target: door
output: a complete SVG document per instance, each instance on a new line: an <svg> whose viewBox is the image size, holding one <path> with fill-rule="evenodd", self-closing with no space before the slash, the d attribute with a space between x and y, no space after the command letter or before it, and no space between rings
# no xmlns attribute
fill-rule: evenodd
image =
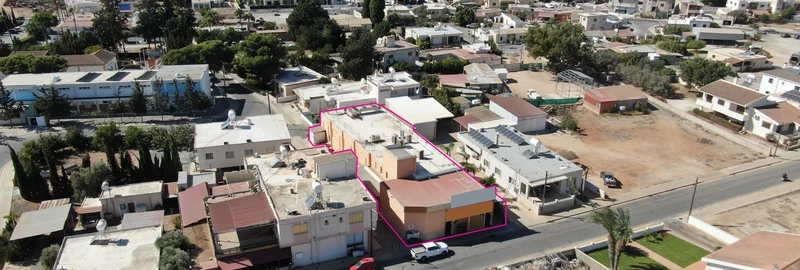
<svg viewBox="0 0 800 270"><path fill-rule="evenodd" d="M334 237L317 242L317 248L313 251L316 251L318 255L317 258L318 258L317 262L322 262L344 257L347 256L346 238L342 237Z"/></svg>
<svg viewBox="0 0 800 270"><path fill-rule="evenodd" d="M135 205L134 203L129 203L128 202L127 207L128 212L132 213L136 212Z"/></svg>

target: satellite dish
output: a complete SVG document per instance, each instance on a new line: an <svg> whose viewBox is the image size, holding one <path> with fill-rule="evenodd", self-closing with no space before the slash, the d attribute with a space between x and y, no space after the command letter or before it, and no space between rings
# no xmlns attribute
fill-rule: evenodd
<svg viewBox="0 0 800 270"><path fill-rule="evenodd" d="M364 78L361 79L361 84L365 84L364 85L366 84L366 79Z"/></svg>
<svg viewBox="0 0 800 270"><path fill-rule="evenodd" d="M232 122L234 121L236 116L236 112L232 109L228 111L228 120Z"/></svg>
<svg viewBox="0 0 800 270"><path fill-rule="evenodd" d="M312 183L312 188L314 192L314 193L318 195L322 193L323 189L323 186L321 182L317 180Z"/></svg>
<svg viewBox="0 0 800 270"><path fill-rule="evenodd" d="M338 80L336 78L332 78L331 81L332 84L335 85L337 84Z"/></svg>
<svg viewBox="0 0 800 270"><path fill-rule="evenodd" d="M104 181L101 186L101 190L104 191L106 191L110 189L109 183L106 181Z"/></svg>

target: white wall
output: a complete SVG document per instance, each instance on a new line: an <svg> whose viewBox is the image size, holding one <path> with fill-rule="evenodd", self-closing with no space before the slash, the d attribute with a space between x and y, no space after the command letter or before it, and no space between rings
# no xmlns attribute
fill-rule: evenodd
<svg viewBox="0 0 800 270"><path fill-rule="evenodd" d="M435 121L414 124L414 126L417 132L421 135L427 139L432 141L436 139L436 133L437 121L433 120Z"/></svg>
<svg viewBox="0 0 800 270"><path fill-rule="evenodd" d="M99 71L103 71L105 70L103 65L93 65L89 66L68 66L67 70L65 71L70 72L80 72Z"/></svg>
<svg viewBox="0 0 800 270"><path fill-rule="evenodd" d="M688 224L698 229L708 235L716 239L721 241L726 244L731 244L736 242L740 239L728 233L693 216L690 216L687 221Z"/></svg>
<svg viewBox="0 0 800 270"><path fill-rule="evenodd" d="M254 154L270 154L279 151L279 147L284 144L290 144L292 140L288 139L283 140L262 142L256 142L240 144L233 144L217 146L196 148L197 169L201 170L241 166L245 165L243 159L246 150L252 149ZM226 152L230 151L233 151L235 155L231 158L226 158ZM206 153L212 153L212 159L206 159Z"/></svg>
<svg viewBox="0 0 800 270"><path fill-rule="evenodd" d="M776 124L763 114L756 110L752 122L752 128L751 133L752 133L763 138L767 138L767 134L773 133L777 126ZM765 122L772 124L770 128L765 128L761 125Z"/></svg>
<svg viewBox="0 0 800 270"><path fill-rule="evenodd" d="M390 65L390 55L395 63L400 62L405 62L413 65L419 58L419 54L416 48L400 50L395 51L385 52L383 55L382 63L385 67Z"/></svg>
<svg viewBox="0 0 800 270"><path fill-rule="evenodd" d="M697 98L696 103L698 105L705 109L710 110L721 113L733 119L741 121L746 121L745 116L741 113L735 111L735 103L731 109L732 103L728 101L712 95L713 97L711 102L707 102L706 99L707 93L703 93L703 97ZM745 113L747 110L745 108Z"/></svg>
<svg viewBox="0 0 800 270"><path fill-rule="evenodd" d="M539 116L534 116L523 118L518 120L515 128L521 132L530 132L541 131L546 129L547 120L546 119L546 115Z"/></svg>
<svg viewBox="0 0 800 270"><path fill-rule="evenodd" d="M766 74L764 74L761 80L761 84L758 91L762 93L767 94L783 92L794 90L800 90L800 85L796 83Z"/></svg>
<svg viewBox="0 0 800 270"><path fill-rule="evenodd" d="M147 207L147 211L151 211L157 205L163 206L162 197L161 191L157 193L134 195L133 196L117 197L101 199L101 201L103 212L102 214L110 213L117 217L121 217L123 213L120 208L120 204L124 204L133 203L136 205L141 204L145 204ZM125 213L135 212L135 209L127 209Z"/></svg>
<svg viewBox="0 0 800 270"><path fill-rule="evenodd" d="M316 165L316 171L318 175L319 179L323 180L327 178L335 179L343 177L355 175L356 165L356 161L355 157L351 157L347 158L343 158L339 160L332 162L322 164L318 163Z"/></svg>

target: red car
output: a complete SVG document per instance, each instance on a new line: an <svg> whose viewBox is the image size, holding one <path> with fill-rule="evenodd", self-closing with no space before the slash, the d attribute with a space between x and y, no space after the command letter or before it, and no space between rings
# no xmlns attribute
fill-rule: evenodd
<svg viewBox="0 0 800 270"><path fill-rule="evenodd" d="M352 270L374 270L376 269L376 265L373 258L371 257L365 257L367 258L363 258L360 260L355 264L348 269Z"/></svg>

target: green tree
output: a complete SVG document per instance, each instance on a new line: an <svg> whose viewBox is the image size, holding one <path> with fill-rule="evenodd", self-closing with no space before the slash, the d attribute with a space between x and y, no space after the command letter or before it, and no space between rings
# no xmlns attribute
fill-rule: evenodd
<svg viewBox="0 0 800 270"><path fill-rule="evenodd" d="M586 222L597 224L603 227L608 233L607 238L610 267L611 270L617 270L619 266L619 259L622 251L632 239L633 232L630 226L630 217L628 209L617 208L615 211L610 208L602 208L593 211L586 217Z"/></svg>
<svg viewBox="0 0 800 270"><path fill-rule="evenodd" d="M169 97L162 87L164 82L160 79L156 79L152 84L153 93L151 105L153 110L159 112L159 114L162 114L162 121L163 119L163 113L169 109Z"/></svg>
<svg viewBox="0 0 800 270"><path fill-rule="evenodd" d="M430 93L431 92L439 86L439 79L438 75L434 74L430 74L432 75L427 75L422 79L421 84L426 92L425 95L429 95Z"/></svg>
<svg viewBox="0 0 800 270"><path fill-rule="evenodd" d="M43 269L50 269L54 268L57 257L60 250L59 246L55 244L54 244L45 248L41 251L40 260L42 268Z"/></svg>
<svg viewBox="0 0 800 270"><path fill-rule="evenodd" d="M468 173L473 174L473 175L479 171L479 170L474 164L465 161L460 163L460 165L464 168L462 169Z"/></svg>
<svg viewBox="0 0 800 270"><path fill-rule="evenodd" d="M686 48L695 52L695 53L699 50L705 48L706 44L706 42L701 40L692 40L688 42L687 41Z"/></svg>
<svg viewBox="0 0 800 270"><path fill-rule="evenodd" d="M83 155L81 162L81 168L87 168L91 167L91 162L89 153L87 153Z"/></svg>
<svg viewBox="0 0 800 270"><path fill-rule="evenodd" d="M688 26L681 25L679 26L669 26L664 28L664 34L671 35L682 35L682 33L687 32L691 32L692 28Z"/></svg>
<svg viewBox="0 0 800 270"><path fill-rule="evenodd" d="M475 8L471 8L463 6L457 6L456 9L454 17L456 22L459 26L466 27L468 24L477 22L476 21L475 14Z"/></svg>
<svg viewBox="0 0 800 270"><path fill-rule="evenodd" d="M71 114L70 110L71 102L68 98L59 92L53 85L49 87L46 87L37 89L38 93L34 93L35 99L33 106L36 111L41 115L46 117L46 122L53 118L63 117Z"/></svg>
<svg viewBox="0 0 800 270"><path fill-rule="evenodd" d="M371 10L371 1L373 0L363 0L362 4L361 15L362 13L362 18L370 18L371 14L370 12Z"/></svg>
<svg viewBox="0 0 800 270"><path fill-rule="evenodd" d="M320 1L316 0L301 1L287 18L286 22L289 29L287 34L295 40L297 46L302 49L316 51L321 50L327 53L333 53L337 48L345 43L345 38L343 30L335 21L330 19L328 12L323 9Z"/></svg>
<svg viewBox="0 0 800 270"><path fill-rule="evenodd" d="M567 22L562 22L558 23L547 23L538 27L530 28L524 39L526 46L531 57L545 57L548 61L546 68L548 70L557 73L569 69L582 67L588 64L591 60L590 43L584 34L581 26Z"/></svg>
<svg viewBox="0 0 800 270"><path fill-rule="evenodd" d="M11 97L11 91L8 91L0 81L0 117L4 120L8 120L10 123L12 119L19 118L20 114L23 110L22 104Z"/></svg>
<svg viewBox="0 0 800 270"><path fill-rule="evenodd" d="M749 15L746 10L735 10L728 13L728 17L734 18L733 19L735 24L745 24L747 23L749 19Z"/></svg>
<svg viewBox="0 0 800 270"><path fill-rule="evenodd" d="M668 40L664 40L666 41L661 41L656 44L657 47L663 50L669 51L670 52L682 54L686 54L687 51L686 44L680 42Z"/></svg>
<svg viewBox="0 0 800 270"><path fill-rule="evenodd" d="M92 30L99 39L101 44L104 48L116 53L120 44L124 39L123 27L127 21L127 17L120 11L118 7L122 0L102 0L100 1L102 8L98 11L94 12L94 17L92 21Z"/></svg>
<svg viewBox="0 0 800 270"><path fill-rule="evenodd" d="M593 66L596 70L605 73L607 76L610 71L615 71L616 67L620 60L619 55L615 52L611 50L598 50L593 56Z"/></svg>
<svg viewBox="0 0 800 270"><path fill-rule="evenodd" d="M134 31L147 41L149 45L164 35L163 27L166 20L164 16L164 8L160 2L156 0L142 0L134 3L138 11L138 15L137 26L135 26Z"/></svg>
<svg viewBox="0 0 800 270"><path fill-rule="evenodd" d="M92 31L82 31L77 33L73 33L69 30L65 30L67 31L61 35L59 39L51 41L48 45L48 48L51 54L60 55L89 54L103 48L99 45L100 41ZM88 53L85 52L89 49Z"/></svg>
<svg viewBox="0 0 800 270"><path fill-rule="evenodd" d="M482 185L483 185L486 187L493 186L496 184L496 180L494 174L495 173L493 173L486 177L484 177L479 179Z"/></svg>
<svg viewBox="0 0 800 270"><path fill-rule="evenodd" d="M27 164L28 178L30 185L31 189L33 193L34 202L39 202L50 198L50 191L48 187L48 183L41 174L41 170L34 159L30 159Z"/></svg>
<svg viewBox="0 0 800 270"><path fill-rule="evenodd" d="M449 157L451 154L451 152L454 146L454 144L452 143L448 143L450 144L442 145L440 147Z"/></svg>
<svg viewBox="0 0 800 270"><path fill-rule="evenodd" d="M66 135L64 136L64 140L67 145L71 146L77 150L82 152L86 150L89 146L90 142L90 138L89 138L82 133L82 131L75 127L71 126L66 128Z"/></svg>
<svg viewBox="0 0 800 270"><path fill-rule="evenodd" d="M166 248L173 248L181 250L188 250L192 245L188 238L179 230L173 230L165 233L161 236L156 239L155 244L158 249L163 251Z"/></svg>
<svg viewBox="0 0 800 270"><path fill-rule="evenodd" d="M149 146L151 143L151 138L148 132L144 131L142 128L135 126L129 126L125 128L123 139L123 142L126 149L137 149L141 145L145 145Z"/></svg>
<svg viewBox="0 0 800 270"><path fill-rule="evenodd" d="M169 50L182 48L191 44L197 33L194 27L196 19L192 10L187 8L177 8L172 15L169 8L165 10L165 18L167 18L164 29L165 43L166 46ZM168 4L167 7L172 6Z"/></svg>
<svg viewBox="0 0 800 270"><path fill-rule="evenodd" d="M184 83L185 87L184 94L184 98L186 101L186 106L187 110L194 112L199 111L205 111L213 106L212 102L206 94L196 89L195 83L191 78L187 76Z"/></svg>
<svg viewBox="0 0 800 270"><path fill-rule="evenodd" d="M199 22L198 21L198 26L203 27L208 27L220 24L221 22L221 18L219 14L217 12L212 10L208 8L203 8L199 10L199 12L201 14L201 18Z"/></svg>
<svg viewBox="0 0 800 270"><path fill-rule="evenodd" d="M372 34L375 39L383 37L390 35L391 31L391 26L389 22L387 21L382 21L382 22L375 24L372 30Z"/></svg>
<svg viewBox="0 0 800 270"><path fill-rule="evenodd" d="M67 198L71 197L71 194L65 194L67 187L62 184L62 179L58 174L58 168L55 159L52 155L46 148L42 148L43 155L48 169L48 178L52 192L52 198Z"/></svg>
<svg viewBox="0 0 800 270"><path fill-rule="evenodd" d="M190 259L189 254L185 251L170 247L168 247L161 250L161 253L159 261L159 270L178 270L189 269L190 265Z"/></svg>
<svg viewBox="0 0 800 270"><path fill-rule="evenodd" d="M66 69L67 65L67 61L63 58L59 56L35 56L28 54L16 54L0 58L0 72L8 75L18 73L22 74L27 73L47 73L60 72Z"/></svg>
<svg viewBox="0 0 800 270"><path fill-rule="evenodd" d="M138 82L134 82L133 89L131 96L129 100L129 105L132 112L138 114L142 115L147 113L147 105L148 101L144 94L142 87Z"/></svg>
<svg viewBox="0 0 800 270"><path fill-rule="evenodd" d="M120 128L113 122L109 122L98 127L95 133L94 144L97 148L102 150L106 155L108 166L114 177L121 178L122 176L115 154L117 153L122 145L122 138L120 135Z"/></svg>
<svg viewBox="0 0 800 270"><path fill-rule="evenodd" d="M684 81L691 87L701 87L728 76L737 76L735 72L732 71L730 67L726 66L724 62L711 60L704 58L695 57L685 61L679 62L677 66L680 72L680 78Z"/></svg>
<svg viewBox="0 0 800 270"><path fill-rule="evenodd" d="M301 65L308 68L321 73L327 73L331 66L332 60L329 54L322 52L315 52L309 57L302 51L296 51L289 55L289 62L291 66L296 66Z"/></svg>
<svg viewBox="0 0 800 270"><path fill-rule="evenodd" d="M47 12L36 12L24 26L25 31L30 35L37 39L42 38L42 40L46 40L49 33L50 28L58 25L58 18L51 13Z"/></svg>
<svg viewBox="0 0 800 270"><path fill-rule="evenodd" d="M237 75L244 79L246 84L258 87L265 87L271 82L278 72L285 64L282 60L287 56L285 48L280 43L277 37L273 35L249 35L246 39L237 44L235 48L237 52L232 62L234 71Z"/></svg>
<svg viewBox="0 0 800 270"><path fill-rule="evenodd" d="M14 149L9 145L8 146L12 163L14 170L14 182L20 191L20 196L27 201L33 201L36 199L36 195L29 179L27 173Z"/></svg>
<svg viewBox="0 0 800 270"><path fill-rule="evenodd" d="M491 40L486 43L489 46L492 53L499 56L502 56L503 52L498 47L496 43L492 40Z"/></svg>
<svg viewBox="0 0 800 270"><path fill-rule="evenodd" d="M223 44L231 44L235 42L239 42L245 38L251 33L247 32L240 32L232 28L225 28L224 30L216 29L209 30L205 29L199 29L197 32L197 36L194 40L199 44L211 40L217 40L223 42Z"/></svg>
<svg viewBox="0 0 800 270"><path fill-rule="evenodd" d="M384 13L385 5L385 1L376 0L374 1L370 1L369 6L369 17L373 24L374 25L379 23L383 21L385 16L385 11Z"/></svg>
<svg viewBox="0 0 800 270"><path fill-rule="evenodd" d="M210 69L214 72L220 71L222 67L233 60L235 53L230 47L225 45L221 40L209 40L195 45L191 45L178 49L168 51L162 58L162 63L166 65L208 64Z"/></svg>
<svg viewBox="0 0 800 270"><path fill-rule="evenodd" d="M82 168L75 172L74 171L70 177L73 190L73 197L77 200L81 200L87 197L91 197L95 198L99 196L101 192L101 186L104 181L108 181L112 186L117 182L113 181L114 178L112 172L106 164L100 163L94 164L88 168Z"/></svg>
<svg viewBox="0 0 800 270"><path fill-rule="evenodd" d="M452 101L452 98L460 95L454 88L450 87L441 87L433 91L433 98L449 111L453 114L457 116L461 114L460 106Z"/></svg>
<svg viewBox="0 0 800 270"><path fill-rule="evenodd" d="M339 71L343 78L354 80L358 80L370 74L374 66L374 60L376 59L375 40L371 34L362 28L358 28L353 31L344 48L341 54L343 60L341 65L339 67Z"/></svg>

